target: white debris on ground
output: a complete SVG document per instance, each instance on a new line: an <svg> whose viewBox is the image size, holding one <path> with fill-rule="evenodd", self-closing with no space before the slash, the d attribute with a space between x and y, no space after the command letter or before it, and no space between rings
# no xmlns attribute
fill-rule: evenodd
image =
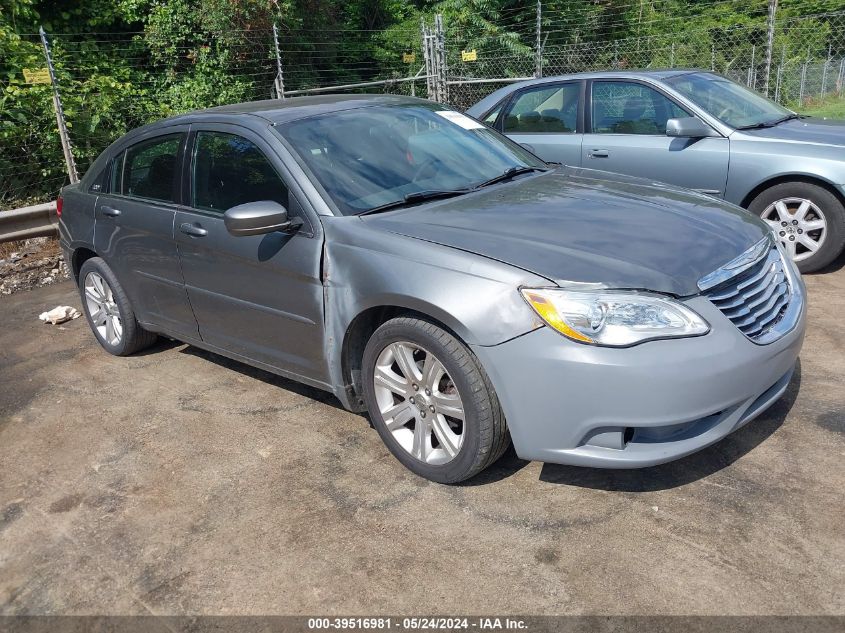
<svg viewBox="0 0 845 633"><path fill-rule="evenodd" d="M56 239L50 238L36 238L12 245L0 244L0 247L14 246L14 250L0 248L0 295L8 295L21 290L27 290L37 287L49 285L69 278L68 270Z"/></svg>
<svg viewBox="0 0 845 633"><path fill-rule="evenodd" d="M46 323L54 325L78 318L81 316L81 312L73 307L67 306L59 306L49 311L41 313L38 318Z"/></svg>

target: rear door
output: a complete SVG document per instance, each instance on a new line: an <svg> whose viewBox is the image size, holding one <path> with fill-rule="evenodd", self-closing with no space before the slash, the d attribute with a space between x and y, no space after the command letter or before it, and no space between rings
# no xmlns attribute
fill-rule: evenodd
<svg viewBox="0 0 845 633"><path fill-rule="evenodd" d="M98 196L95 209L94 245L97 251L113 270L130 299L140 322L155 325L184 338L198 338L197 327L186 293L173 234L173 225L180 193L180 166L189 130L189 126L174 126L157 130L135 139L112 159L105 192Z"/></svg>
<svg viewBox="0 0 845 633"><path fill-rule="evenodd" d="M696 139L666 137L666 123L668 119L692 116L683 107L654 87L643 82L628 80L597 80L590 82L586 124L587 132L584 136L582 166L640 177L681 186L713 195L722 196L726 185L729 159L729 140L722 136Z"/></svg>
<svg viewBox="0 0 845 633"><path fill-rule="evenodd" d="M582 101L583 81L569 81L542 85L524 89L516 93L506 105L499 119L500 129L513 140L524 145L545 160L576 166L580 165L582 140Z"/></svg>
<svg viewBox="0 0 845 633"><path fill-rule="evenodd" d="M203 341L228 352L307 379L324 381L326 376L323 341L323 291L320 273L322 242L321 225L278 154L285 149L272 146L259 135L243 127L226 124L207 124L193 126L186 165L187 205L176 214L176 232L184 278ZM272 200L286 207L291 218L300 218L304 224L295 232L277 232L252 236L233 236L225 228L223 214L232 206L263 200Z"/></svg>

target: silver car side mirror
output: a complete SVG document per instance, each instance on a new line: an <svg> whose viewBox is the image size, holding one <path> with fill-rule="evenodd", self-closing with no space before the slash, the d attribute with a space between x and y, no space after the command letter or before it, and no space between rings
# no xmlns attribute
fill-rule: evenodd
<svg viewBox="0 0 845 633"><path fill-rule="evenodd" d="M286 208L274 201L258 201L235 206L227 210L224 215L224 224L229 233L235 236L245 236L263 234L291 229L294 224L289 218Z"/></svg>
<svg viewBox="0 0 845 633"><path fill-rule="evenodd" d="M695 117L686 117L682 118L677 118L669 119L666 124L666 135L670 137L697 138L716 136L716 132L709 126L699 119Z"/></svg>

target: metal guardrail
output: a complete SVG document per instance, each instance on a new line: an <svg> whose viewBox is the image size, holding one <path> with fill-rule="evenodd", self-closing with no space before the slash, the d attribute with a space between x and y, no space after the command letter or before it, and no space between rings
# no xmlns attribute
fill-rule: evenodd
<svg viewBox="0 0 845 633"><path fill-rule="evenodd" d="M31 238L56 235L57 229L56 201L7 211L0 211L0 242L17 241Z"/></svg>

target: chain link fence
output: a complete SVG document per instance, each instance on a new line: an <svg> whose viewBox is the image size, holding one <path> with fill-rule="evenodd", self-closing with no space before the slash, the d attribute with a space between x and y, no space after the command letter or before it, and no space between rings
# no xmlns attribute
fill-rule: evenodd
<svg viewBox="0 0 845 633"><path fill-rule="evenodd" d="M845 97L845 11L774 20L770 27L763 13L758 22L720 28L697 29L694 23L671 33L611 40L583 41L576 32L571 43L552 46L541 46L540 53L526 45L521 52L514 52L512 47L491 47L475 50L475 61L464 61L463 53L473 46L471 42L452 37L448 53L450 77L449 101L452 105L465 108L506 84L509 78L558 75L602 70L633 69L690 68L712 70L765 94L783 104L793 108L835 97ZM768 62L768 37L771 32L771 58ZM500 81L474 82L470 79L495 79Z"/></svg>
<svg viewBox="0 0 845 633"><path fill-rule="evenodd" d="M671 17L644 23L642 36L614 39L602 34L598 26L571 20L561 23L555 15L522 18L519 23L501 24L499 36L491 39L441 18L420 28L393 29L388 36L378 32L315 32L308 40L288 38L280 28L277 47L272 23L223 33L190 33L178 39L154 32L111 34L48 34L56 83L45 76L45 51L38 34L17 35L20 45L0 65L9 70L0 81L0 210L53 199L59 188L70 180L54 104L54 86L62 99L67 135L79 173L111 142L130 129L166 116L225 103L329 92L380 92L432 98L464 109L507 83L540 75L546 76L596 70L647 68L703 68L722 73L795 109L845 95L845 11L781 16L767 11L768 0L752 0L757 17L738 24L701 28L694 19L667 24Z"/></svg>

